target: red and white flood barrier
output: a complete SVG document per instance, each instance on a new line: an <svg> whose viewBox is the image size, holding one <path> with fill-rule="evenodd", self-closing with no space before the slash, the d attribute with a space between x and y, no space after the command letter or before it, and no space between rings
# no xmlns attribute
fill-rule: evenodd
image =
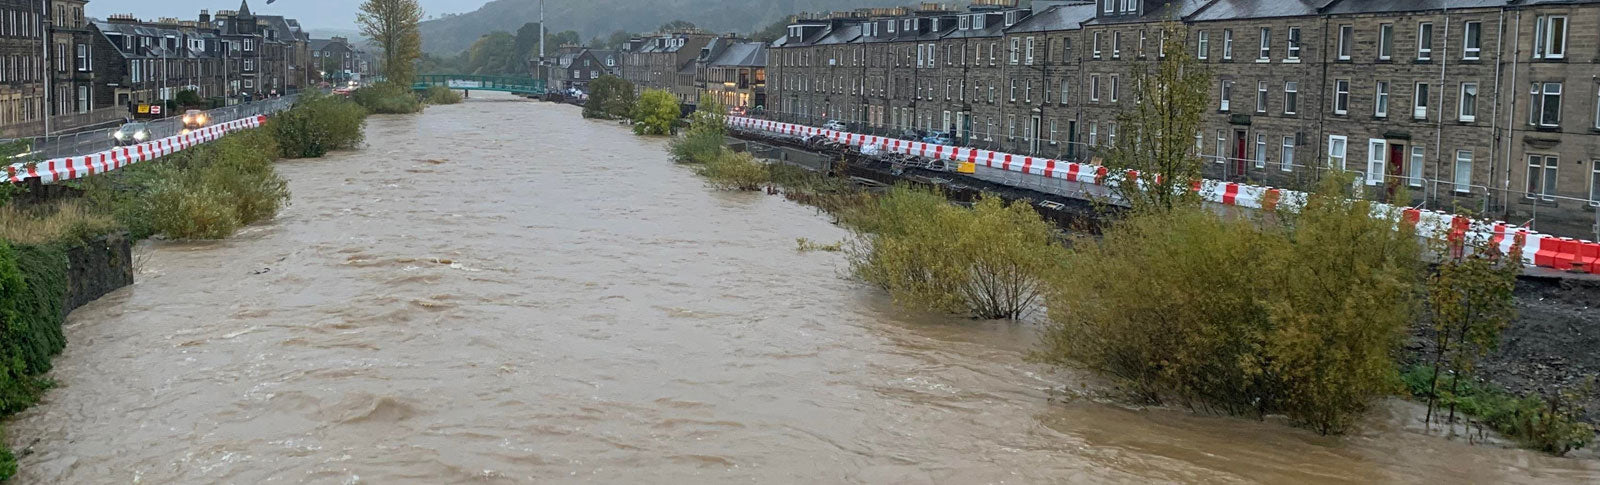
<svg viewBox="0 0 1600 485"><path fill-rule="evenodd" d="M128 165L158 158L221 138L231 131L259 127L266 121L266 116L255 116L208 126L182 134L129 146L122 146L91 154L53 159L32 163L15 163L6 167L5 176L10 183L18 183L31 179L38 179L45 184L76 179L119 169Z"/></svg>
<svg viewBox="0 0 1600 485"><path fill-rule="evenodd" d="M741 117L728 117L728 125L735 128L801 137L822 135L835 142L857 147L873 146L887 152L969 163L990 168L1100 186L1116 185L1127 176L1138 181L1139 172L1112 173L1104 166L1047 159L972 148L943 145L837 131L803 125ZM1600 274L1600 243L1544 234L1498 221L1485 221L1437 211L1374 203L1374 216L1399 216L1400 221L1416 226L1419 236L1452 242L1458 253L1466 242L1483 241L1498 246L1504 254L1519 246L1526 264L1566 271L1579 264L1590 273ZM1206 200L1217 204L1271 210L1280 206L1296 208L1304 204L1308 194L1299 191L1206 179L1191 187Z"/></svg>

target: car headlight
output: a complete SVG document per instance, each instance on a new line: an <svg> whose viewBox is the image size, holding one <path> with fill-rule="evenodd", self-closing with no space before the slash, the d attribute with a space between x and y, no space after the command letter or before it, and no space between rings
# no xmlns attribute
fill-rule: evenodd
<svg viewBox="0 0 1600 485"><path fill-rule="evenodd" d="M186 124L190 123L193 121L193 117L188 115L184 115L182 119L182 122Z"/></svg>
<svg viewBox="0 0 1600 485"><path fill-rule="evenodd" d="M137 132L133 135L135 140L139 140L140 141L145 140L148 136L148 132L141 131Z"/></svg>
<svg viewBox="0 0 1600 485"><path fill-rule="evenodd" d="M127 135L124 133L119 131L113 133L113 138L114 138L120 141L126 139Z"/></svg>

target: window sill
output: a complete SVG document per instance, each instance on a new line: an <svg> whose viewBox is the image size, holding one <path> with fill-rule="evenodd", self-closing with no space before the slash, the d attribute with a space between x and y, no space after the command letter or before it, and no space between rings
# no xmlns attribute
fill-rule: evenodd
<svg viewBox="0 0 1600 485"><path fill-rule="evenodd" d="M1455 122L1459 125L1472 125L1476 123L1476 118L1468 119L1462 119L1458 118Z"/></svg>
<svg viewBox="0 0 1600 485"><path fill-rule="evenodd" d="M1560 203L1553 199L1546 200L1546 199L1530 197L1523 197L1517 203L1518 205L1542 207L1547 208L1558 208Z"/></svg>
<svg viewBox="0 0 1600 485"><path fill-rule="evenodd" d="M1271 62L1270 58L1259 58L1254 61L1259 64L1269 63Z"/></svg>
<svg viewBox="0 0 1600 485"><path fill-rule="evenodd" d="M1553 126L1537 125L1533 127L1533 131L1552 133L1558 133L1562 130L1559 125Z"/></svg>
<svg viewBox="0 0 1600 485"><path fill-rule="evenodd" d="M1430 58L1431 59L1417 59L1413 61L1413 64L1421 65L1424 64L1430 64L1434 63L1434 60Z"/></svg>
<svg viewBox="0 0 1600 485"><path fill-rule="evenodd" d="M1459 64L1477 64L1481 63L1481 57L1477 58L1463 58L1458 61Z"/></svg>
<svg viewBox="0 0 1600 485"><path fill-rule="evenodd" d="M1302 61L1298 58L1287 58L1279 62L1287 64L1298 64Z"/></svg>
<svg viewBox="0 0 1600 485"><path fill-rule="evenodd" d="M1567 63L1567 60L1564 56L1559 58L1537 58L1533 59L1533 62L1546 63Z"/></svg>
<svg viewBox="0 0 1600 485"><path fill-rule="evenodd" d="M1389 64L1393 63L1392 58L1386 58L1380 57L1373 62L1376 64Z"/></svg>

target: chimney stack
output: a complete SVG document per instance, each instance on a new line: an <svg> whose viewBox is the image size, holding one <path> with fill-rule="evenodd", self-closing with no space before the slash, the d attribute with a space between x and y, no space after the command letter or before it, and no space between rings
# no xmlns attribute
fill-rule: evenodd
<svg viewBox="0 0 1600 485"><path fill-rule="evenodd" d="M211 16L208 9L201 9L198 19L198 22L202 24L209 24L211 21Z"/></svg>

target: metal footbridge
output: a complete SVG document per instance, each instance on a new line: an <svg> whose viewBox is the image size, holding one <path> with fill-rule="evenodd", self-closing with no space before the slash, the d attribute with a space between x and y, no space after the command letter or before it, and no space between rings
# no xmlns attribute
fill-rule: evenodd
<svg viewBox="0 0 1600 485"><path fill-rule="evenodd" d="M424 90L434 86L443 86L453 89L467 89L504 92L533 95L544 95L546 91L546 81L528 76L498 75L442 74L423 74L417 76L413 86L414 90Z"/></svg>

